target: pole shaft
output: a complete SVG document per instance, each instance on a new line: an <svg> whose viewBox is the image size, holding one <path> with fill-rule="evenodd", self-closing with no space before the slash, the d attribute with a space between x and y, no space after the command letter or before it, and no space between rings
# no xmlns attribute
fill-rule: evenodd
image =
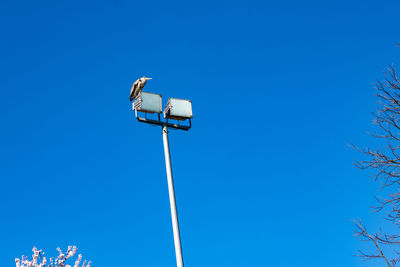
<svg viewBox="0 0 400 267"><path fill-rule="evenodd" d="M181 243L178 218L176 204L174 187L171 163L169 144L168 135L168 128L165 124L162 129L164 149L166 168L168 183L169 196L171 213L172 222L174 238L175 251L177 264L177 267L184 267L183 260Z"/></svg>

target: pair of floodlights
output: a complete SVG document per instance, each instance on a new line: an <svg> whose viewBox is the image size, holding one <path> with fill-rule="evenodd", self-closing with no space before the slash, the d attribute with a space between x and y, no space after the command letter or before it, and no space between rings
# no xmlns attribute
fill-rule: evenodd
<svg viewBox="0 0 400 267"><path fill-rule="evenodd" d="M132 105L132 109L135 111L135 115L138 121L164 126L163 125L173 128L185 130L189 130L191 127L191 119L193 118L192 109L192 104L190 100L187 100L175 98L169 98L163 113L162 106L162 96L158 94L147 92L142 91L136 98ZM158 120L151 119L147 119L147 116L144 118L138 116L138 112L143 112L146 114L157 114ZM181 125L179 121L186 121L187 120L189 121L189 125ZM178 122L177 124L169 122L169 120L174 120L178 121ZM163 114L164 120L165 118L166 122L162 121L160 114Z"/></svg>

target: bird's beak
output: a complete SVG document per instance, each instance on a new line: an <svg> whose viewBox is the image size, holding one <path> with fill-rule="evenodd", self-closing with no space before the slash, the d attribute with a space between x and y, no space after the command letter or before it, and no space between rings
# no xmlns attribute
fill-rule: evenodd
<svg viewBox="0 0 400 267"><path fill-rule="evenodd" d="M144 78L147 80L153 79L151 78Z"/></svg>

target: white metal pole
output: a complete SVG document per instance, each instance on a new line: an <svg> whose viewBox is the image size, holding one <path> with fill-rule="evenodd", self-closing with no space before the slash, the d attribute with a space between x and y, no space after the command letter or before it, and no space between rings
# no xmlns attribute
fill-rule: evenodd
<svg viewBox="0 0 400 267"><path fill-rule="evenodd" d="M176 205L175 194L174 188L172 171L170 155L168 135L168 129L166 125L163 125L163 129L162 129L164 149L166 168L168 183L169 196L171 213L173 230L176 259L177 263L177 267L184 267L183 260L181 243L179 227L178 217Z"/></svg>

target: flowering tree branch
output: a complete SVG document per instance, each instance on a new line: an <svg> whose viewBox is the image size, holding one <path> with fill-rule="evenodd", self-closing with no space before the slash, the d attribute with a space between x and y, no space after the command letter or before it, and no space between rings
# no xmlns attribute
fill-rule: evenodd
<svg viewBox="0 0 400 267"><path fill-rule="evenodd" d="M16 267L73 267L65 262L76 254L77 250L77 246L69 246L65 255L60 248L56 248L60 255L54 258L49 258L49 262L43 252L35 247L31 250L33 251L32 260L28 260L28 257L24 256L24 255L20 258L15 258ZM73 266L74 267L91 267L91 261L87 262L85 261L81 264L82 259L82 255L79 254Z"/></svg>

